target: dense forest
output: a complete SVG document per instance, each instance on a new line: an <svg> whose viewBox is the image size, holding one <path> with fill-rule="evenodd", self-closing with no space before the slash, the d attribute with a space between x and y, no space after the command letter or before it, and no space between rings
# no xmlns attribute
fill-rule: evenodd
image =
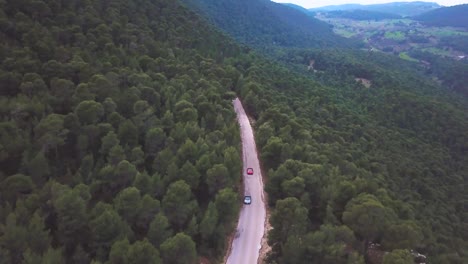
<svg viewBox="0 0 468 264"><path fill-rule="evenodd" d="M406 66L393 57L370 56L363 52L318 51L305 54L296 54L296 58L304 55L304 60L315 59L316 73L312 73L317 82L325 83L326 87L280 70L270 74L256 70L254 92L247 100L250 112L257 117L257 138L265 168L268 172L267 190L272 208L270 243L273 247L271 258L279 263L361 263L361 256L366 256L366 241L379 242L385 251L393 251L396 259L400 249L415 249L430 256L429 263L463 263L466 259L463 225L466 220L463 210L463 202L466 198L464 181L468 170L467 149L467 102L412 73L410 63ZM370 89L354 81L355 76L373 80ZM254 69L275 68L266 62ZM264 94L273 87L277 89L266 98Z"/></svg>
<svg viewBox="0 0 468 264"><path fill-rule="evenodd" d="M23 0L18 1L0 1L0 117L0 263L185 263L196 263L199 255L214 259L223 257L226 247L226 238L234 226L240 202L236 189L241 175L239 133L231 101L235 95L230 91L239 72L221 62L242 50L173 0L137 1L36 1Z"/></svg>
<svg viewBox="0 0 468 264"><path fill-rule="evenodd" d="M200 258L216 263L221 262L241 204L239 190L241 175L239 132L231 102L238 95L255 122L256 138L264 168L273 228L267 236L272 249L267 263L370 263L369 243L379 243L386 253L382 263L413 263L409 249L428 255L428 263L465 263L468 257L466 236L465 189L468 167L468 100L426 78L410 64L384 54L337 49L277 49L273 54L284 66L235 43L205 20L173 0L66 1L46 0L0 0L0 208L0 263L198 263ZM277 34L280 41L292 23L281 19L281 23L261 24L267 33L251 42L254 49ZM324 42L310 37L312 47L334 46L333 36L326 32ZM215 3L260 6L267 1L225 1ZM223 22L239 30L226 9ZM355 79L364 77L373 83L368 89ZM306 72L306 66L313 60L313 69ZM223 28L238 39L240 35Z"/></svg>
<svg viewBox="0 0 468 264"><path fill-rule="evenodd" d="M446 36L442 37L440 41L438 46L441 48L448 47L450 47L458 51L460 51L466 54L468 54L468 37L466 34L465 36L461 35L454 35L450 36Z"/></svg>
<svg viewBox="0 0 468 264"><path fill-rule="evenodd" d="M323 48L330 47L343 47L341 48L356 46L357 44L334 34L330 25L300 11L295 8L265 0L257 0L253 1L243 0L238 1L226 0L181 0L190 7L204 15L217 26L224 30L237 40L250 46L255 48L260 51L269 52L273 49L280 47L298 47L302 48L309 47Z"/></svg>
<svg viewBox="0 0 468 264"><path fill-rule="evenodd" d="M468 28L468 4L463 4L461 5L452 6L448 7L444 7L426 12L417 16L413 17L413 19L423 22L425 24L432 26L444 26L461 27Z"/></svg>
<svg viewBox="0 0 468 264"><path fill-rule="evenodd" d="M456 61L452 59L439 56L428 52L418 51L415 50L408 53L413 57L425 61L428 65L425 70L426 73L436 77L448 88L458 92L468 98L468 60L464 59L465 60ZM464 40L468 45L468 38L462 38L448 37L441 40L444 42L451 40L450 45L457 46L463 43Z"/></svg>
<svg viewBox="0 0 468 264"><path fill-rule="evenodd" d="M273 229L269 234L269 243L274 248L267 263L355 263L370 262L367 242L378 242L384 251L391 252L383 261L394 264L399 259L406 263L413 263L406 250L413 249L429 256L429 263L463 263L466 259L463 225L467 220L463 210L463 201L467 198L463 191L468 169L467 151L468 111L466 99L451 91L453 75L442 86L427 78L423 70L394 56L370 52L335 49L315 49L283 47L268 53L271 57L287 66L288 70L275 63L246 57L237 62L246 71L236 87L249 112L256 120L257 142L268 178L266 187L272 212L271 222ZM370 89L357 82L356 78L371 80ZM228 14L217 19L224 19L221 25L233 17ZM313 60L313 70L307 73L306 66ZM222 7L210 6L220 12ZM237 33L224 29L235 37Z"/></svg>

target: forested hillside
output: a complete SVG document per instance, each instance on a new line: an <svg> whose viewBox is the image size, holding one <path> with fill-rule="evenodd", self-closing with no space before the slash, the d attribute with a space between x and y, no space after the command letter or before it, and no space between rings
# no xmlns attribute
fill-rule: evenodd
<svg viewBox="0 0 468 264"><path fill-rule="evenodd" d="M468 28L468 4L462 4L464 5L459 5L441 8L424 13L414 17L414 19L422 22L427 25L434 26L444 26L461 27Z"/></svg>
<svg viewBox="0 0 468 264"><path fill-rule="evenodd" d="M315 47L319 48L332 47L348 47L352 45L350 41L335 35L329 25L302 12L294 8L284 5L275 3L268 0L256 0L252 1L244 0L237 1L227 0L181 0L188 5L206 16L216 25L231 35L240 42L247 44L261 51L268 51L273 48L284 47Z"/></svg>
<svg viewBox="0 0 468 264"><path fill-rule="evenodd" d="M229 92L238 76L236 69L224 65L222 61L239 53L240 49L221 34L209 27L196 16L173 0L71 1L21 1L0 1L0 263L91 263L198 263L197 257L222 258L226 249L226 238L233 228L240 202L236 189L241 176L239 134L231 101L234 95Z"/></svg>
<svg viewBox="0 0 468 264"><path fill-rule="evenodd" d="M289 3L283 3L283 5L285 5L300 11L309 15L313 15L313 13L309 12L308 9L305 8L301 6L295 4Z"/></svg>
<svg viewBox="0 0 468 264"><path fill-rule="evenodd" d="M452 59L439 56L427 52L423 52L415 50L409 53L412 57L422 60L426 61L429 65L425 71L427 73L437 77L445 86L458 92L468 98L468 60L456 61ZM453 40L448 44L453 46L462 45L464 43L468 44L468 37L462 38L451 38L447 37L444 41L448 41ZM468 46L464 46L463 48L468 49Z"/></svg>
<svg viewBox="0 0 468 264"><path fill-rule="evenodd" d="M464 263L467 259L463 225L467 221L463 203L466 199L465 184L468 169L467 150L468 109L466 100L460 100L413 73L409 65L401 67L396 58L366 57L366 52L318 51L294 55L305 60L316 59L314 78L329 87L324 87L297 75L277 68L269 63L253 63L244 82L250 82L250 90L241 91L249 110L257 119L257 143L261 150L261 156L268 174L267 190L272 211L271 223L273 228L268 237L273 250L269 262L286 263L361 263L376 252L366 246L367 241L381 243L381 250L389 252L384 263L395 263L400 258L412 259L405 250L414 249L429 256L428 263ZM372 79L372 85L369 89L355 81L356 77Z"/></svg>
<svg viewBox="0 0 468 264"><path fill-rule="evenodd" d="M50 0L0 1L0 263L199 263L199 257L217 264L225 253L227 236L232 232L241 202L238 191L241 173L239 133L231 101L237 94L255 122L256 138L267 177L266 187L272 212L269 242L273 249L267 263L364 263L370 256L369 242L377 242L387 253L383 263L412 259L408 250L413 249L429 256L428 263L466 263L467 257L465 191L468 167L468 104L465 98L460 98L416 73L411 66L389 56L359 51L287 49L275 54L292 69L301 65L303 70L291 71L238 45L175 0L60 1ZM254 48L282 41L284 46L309 45L309 40L317 47L334 44L328 34L313 36L289 30L294 21L276 23L242 32L257 17L264 19L275 11L248 13L245 5L267 2L222 0L210 4L237 5L229 15L229 8L222 9L233 36L251 36ZM356 81L356 77L369 79L372 84L368 89ZM312 59L314 63L311 73L304 71Z"/></svg>

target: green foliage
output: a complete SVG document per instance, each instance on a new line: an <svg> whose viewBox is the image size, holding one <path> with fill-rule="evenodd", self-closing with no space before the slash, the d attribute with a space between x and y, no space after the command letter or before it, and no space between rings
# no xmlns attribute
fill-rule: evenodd
<svg viewBox="0 0 468 264"><path fill-rule="evenodd" d="M232 223L236 217L239 211L239 205L236 193L230 188L226 188L219 191L215 198L215 205L218 212L219 221L225 225L228 225Z"/></svg>
<svg viewBox="0 0 468 264"><path fill-rule="evenodd" d="M230 180L229 173L226 167L222 164L217 164L207 171L207 174L206 179L208 186L210 195L214 195L220 190L228 186L229 186Z"/></svg>
<svg viewBox="0 0 468 264"><path fill-rule="evenodd" d="M0 225L0 230L2 235L0 238L0 246L2 247L2 251L4 251L8 254L2 257L9 257L10 263L20 262L22 252L24 252L27 247L27 229L17 223L16 215L14 213L10 213L6 219L5 224Z"/></svg>
<svg viewBox="0 0 468 264"><path fill-rule="evenodd" d="M128 259L129 263L142 264L149 263L153 263L157 264L161 263L161 261L158 250L145 239L145 240L136 242L129 248L128 253Z"/></svg>
<svg viewBox="0 0 468 264"><path fill-rule="evenodd" d="M29 247L32 251L38 254L42 254L42 253L46 252L48 246L50 242L49 232L50 231L46 229L45 224L43 219L38 212L35 212L28 225L28 237L27 239Z"/></svg>
<svg viewBox="0 0 468 264"><path fill-rule="evenodd" d="M442 37L440 40L439 47L451 47L466 54L467 52L468 54L468 36L458 35L452 35L454 36L450 36Z"/></svg>
<svg viewBox="0 0 468 264"><path fill-rule="evenodd" d="M85 209L85 201L73 191L69 190L65 190L54 200L53 204L57 214L57 222L58 238L62 245L63 245L67 248L74 248L79 243L88 238L86 237L87 221L87 215Z"/></svg>
<svg viewBox="0 0 468 264"><path fill-rule="evenodd" d="M347 46L334 36L328 26L265 1L250 1L245 13L242 1L205 1L223 9L217 22L240 38L275 55L279 60L302 69L314 58L318 72L297 74L252 53L248 47L240 47L177 1L156 0L104 1L0 1L0 263L195 263L199 255L219 260L226 250L226 238L233 230L240 206L237 191L241 173L239 134L232 105L233 95L238 94L255 122L257 142L269 178L267 188L272 208L272 262L362 263L363 241L367 238L381 243L386 250L418 248L430 253L435 263L464 262L466 243L463 239L463 181L466 170L466 102L422 78L409 65L385 56L354 51L324 50L289 50L275 47ZM355 83L355 77L372 79L372 88L366 89ZM356 224L362 219L370 225L369 233ZM371 212L371 217L360 216L361 212Z"/></svg>
<svg viewBox="0 0 468 264"><path fill-rule="evenodd" d="M145 139L145 152L149 155L154 155L159 152L164 145L166 136L161 128L151 128L147 133Z"/></svg>
<svg viewBox="0 0 468 264"><path fill-rule="evenodd" d="M56 249L50 248L49 246L49 248L42 257L41 264L47 264L45 263L55 264L65 263L65 259L63 256L63 250L59 249L61 248Z"/></svg>
<svg viewBox="0 0 468 264"><path fill-rule="evenodd" d="M346 209L343 214L343 222L350 227L354 232L367 240L372 241L382 235L384 231L395 217L392 211L384 206L374 197L368 194L360 194L359 196L353 199L346 205Z"/></svg>
<svg viewBox="0 0 468 264"><path fill-rule="evenodd" d="M382 242L386 249L411 249L417 247L421 242L423 238L420 228L418 227L416 223L408 221L409 222L404 222L399 224L390 226L385 232Z"/></svg>
<svg viewBox="0 0 468 264"><path fill-rule="evenodd" d="M164 211L172 225L176 230L179 230L185 226L196 211L198 207L197 202L193 200L193 196L189 186L183 180L179 180L179 181L172 183L169 187L162 201L162 207Z"/></svg>
<svg viewBox="0 0 468 264"><path fill-rule="evenodd" d="M138 214L142 206L140 193L138 189L134 187L130 187L121 191L114 200L114 205L117 211L122 217L124 219L130 224L136 223L135 222Z"/></svg>
<svg viewBox="0 0 468 264"><path fill-rule="evenodd" d="M132 147L136 145L138 140L138 133L137 128L133 123L133 122L129 120L126 120L120 124L118 131L118 135L122 145L126 146L127 145Z"/></svg>
<svg viewBox="0 0 468 264"><path fill-rule="evenodd" d="M60 146L65 145L65 138L68 132L68 130L64 128L64 116L57 114L50 114L45 118L40 121L34 129L35 138L40 147L47 151L50 149L56 150Z"/></svg>
<svg viewBox="0 0 468 264"><path fill-rule="evenodd" d="M383 256L383 264L410 264L414 263L413 257L408 250L395 250Z"/></svg>
<svg viewBox="0 0 468 264"><path fill-rule="evenodd" d="M163 263L183 264L187 263L193 264L197 262L197 257L195 245L193 241L190 237L183 233L179 233L174 236L166 240L161 246L161 251L163 258Z"/></svg>
<svg viewBox="0 0 468 264"><path fill-rule="evenodd" d="M79 119L82 125L83 124L94 124L99 121L99 119L103 116L104 112L102 105L98 102L90 100L86 100L79 103L75 110L75 112Z"/></svg>
<svg viewBox="0 0 468 264"><path fill-rule="evenodd" d="M105 210L98 216L96 218L91 220L89 225L91 230L91 233L93 237L94 245L92 245L98 249L98 256L100 259L104 259L109 250L114 243L119 240L125 238L128 232L128 226L116 212L111 208Z"/></svg>
<svg viewBox="0 0 468 264"><path fill-rule="evenodd" d="M14 204L16 200L19 195L24 194L31 193L34 187L34 183L32 181L31 177L21 174L17 174L9 177L4 180L1 184L2 195L2 200L10 202L12 204Z"/></svg>
<svg viewBox="0 0 468 264"><path fill-rule="evenodd" d="M265 188L268 193L270 207L293 198L306 210L302 235L282 233L280 227L292 225L280 223L287 213L273 206L271 222L274 228L269 235L269 242L272 247L271 262L283 263L320 262L341 263L347 258L350 262L361 263L367 254L366 242L381 243L384 251L399 249L415 249L427 252L436 263L447 263L450 255L456 263L466 258L462 236L463 218L461 200L465 200L463 179L468 163L462 152L466 145L466 99L429 80L410 63L382 54L348 50L284 50L277 57L295 71L289 71L271 62L250 60L249 63L238 61L247 69L239 89L245 102L250 100L248 112L255 120L257 143L268 179ZM347 243L344 250L337 241L330 242L330 246L318 246L327 243L317 237L305 243L307 233L316 233L323 224L344 226L353 232L355 239ZM368 78L373 82L370 89L356 84L355 78ZM311 60L315 60L314 68L317 72L305 72L304 68ZM308 250L307 243L315 245ZM252 86L253 81L262 85Z"/></svg>
<svg viewBox="0 0 468 264"><path fill-rule="evenodd" d="M109 259L108 263L118 263L122 264L139 263L141 264L146 263L154 263L158 264L162 262L158 250L146 240L138 241L130 245L129 241L126 239L115 242L112 246L112 248L109 255Z"/></svg>
<svg viewBox="0 0 468 264"><path fill-rule="evenodd" d="M265 51L274 47L311 47L342 46L346 40L340 38L333 34L329 26L315 18L295 9L276 3L265 1L259 1L239 2L227 0L183 0L190 6L201 13L208 16L216 25L224 30L241 42Z"/></svg>
<svg viewBox="0 0 468 264"><path fill-rule="evenodd" d="M308 211L300 203L300 201L295 198L288 198L286 199L277 201L274 213L272 214L270 222L273 228L269 235L269 240L273 243L276 241L286 241L288 237L301 236L307 231L307 217Z"/></svg>
<svg viewBox="0 0 468 264"><path fill-rule="evenodd" d="M219 218L217 209L214 203L210 203L206 212L200 224L200 233L203 239L208 240L209 240L214 233L216 227L218 223Z"/></svg>
<svg viewBox="0 0 468 264"><path fill-rule="evenodd" d="M150 241L155 247L159 247L165 240L172 236L172 230L170 226L169 222L167 218L163 213L160 213L155 216L150 224L148 233L148 237Z"/></svg>
<svg viewBox="0 0 468 264"><path fill-rule="evenodd" d="M465 74L468 70L468 63L465 61L454 61L450 58L446 58L432 54L433 53L418 51L413 51L409 53L411 56L424 61L430 63L430 66L426 69L426 73L435 76L443 81L444 85L448 86L451 89L460 93L466 97L468 97L468 84L467 86L468 78L466 74ZM457 43L463 43L459 39L455 39L449 42L452 45L457 45Z"/></svg>
<svg viewBox="0 0 468 264"><path fill-rule="evenodd" d="M40 152L29 162L28 167L28 171L35 183L43 183L47 180L49 175L50 175L50 171L48 161L42 152Z"/></svg>

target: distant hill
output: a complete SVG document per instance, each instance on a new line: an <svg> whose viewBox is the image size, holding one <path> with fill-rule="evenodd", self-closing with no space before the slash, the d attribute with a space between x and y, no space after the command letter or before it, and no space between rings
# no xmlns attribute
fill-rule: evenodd
<svg viewBox="0 0 468 264"><path fill-rule="evenodd" d="M413 16L421 14L434 9L442 7L436 3L432 2L393 2L391 3L381 4L365 5L355 4L335 5L309 9L309 11L317 12L318 11L326 11L349 10L361 10L381 12L394 14L402 16Z"/></svg>
<svg viewBox="0 0 468 264"><path fill-rule="evenodd" d="M415 20L419 20L425 24L433 26L444 26L463 27L468 28L468 4L464 4L462 5L453 6L449 7L445 7L430 11L420 15L414 17Z"/></svg>
<svg viewBox="0 0 468 264"><path fill-rule="evenodd" d="M283 5L293 8L304 13L309 14L310 14L309 10L301 6L289 3L284 3Z"/></svg>
<svg viewBox="0 0 468 264"><path fill-rule="evenodd" d="M346 18L356 20L373 20L392 19L396 19L401 18L401 16L396 14L387 13L375 11L362 10L358 9L359 10L343 10L331 11L327 13L327 17L334 18Z"/></svg>
<svg viewBox="0 0 468 264"><path fill-rule="evenodd" d="M239 41L255 47L259 49L267 49L273 47L317 48L326 47L345 47L349 46L350 41L333 33L332 28L328 24L317 19L297 9L298 8L272 2L267 0L182 0L189 6L203 13L215 24L234 37Z"/></svg>
<svg viewBox="0 0 468 264"><path fill-rule="evenodd" d="M313 8L307 9L310 11L329 11L348 10L352 10L361 9L366 6L365 5L357 4L345 4L341 5L332 5L315 8Z"/></svg>

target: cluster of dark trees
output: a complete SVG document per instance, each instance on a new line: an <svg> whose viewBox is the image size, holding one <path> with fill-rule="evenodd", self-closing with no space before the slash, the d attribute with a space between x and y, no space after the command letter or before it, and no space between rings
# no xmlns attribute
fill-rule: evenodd
<svg viewBox="0 0 468 264"><path fill-rule="evenodd" d="M228 235L233 229L240 203L237 190L241 174L239 133L232 105L233 94L230 90L239 73L232 67L228 67L219 60L239 53L241 49L174 0L93 1L21 0L0 2L0 263L198 263L198 255L216 259L224 255Z"/></svg>
<svg viewBox="0 0 468 264"><path fill-rule="evenodd" d="M424 72L430 76L434 76L440 80L446 87L468 97L468 61L466 57L460 60L453 60L455 59L436 55L428 52L414 50L408 53L411 56L425 62L428 65L425 65ZM468 44L468 38L450 38L442 40L444 41L453 40L450 45L453 46L458 46L465 42Z"/></svg>
<svg viewBox="0 0 468 264"><path fill-rule="evenodd" d="M413 19L417 20L427 25L432 26L444 26L461 27L468 28L468 19L467 15L468 11L468 4L463 4L461 5L451 6L447 7L443 7L429 11L413 17Z"/></svg>
<svg viewBox="0 0 468 264"><path fill-rule="evenodd" d="M450 47L458 51L460 51L466 54L468 54L468 36L464 35L452 35L450 36L445 36L441 38L438 45L440 49L441 48Z"/></svg>

